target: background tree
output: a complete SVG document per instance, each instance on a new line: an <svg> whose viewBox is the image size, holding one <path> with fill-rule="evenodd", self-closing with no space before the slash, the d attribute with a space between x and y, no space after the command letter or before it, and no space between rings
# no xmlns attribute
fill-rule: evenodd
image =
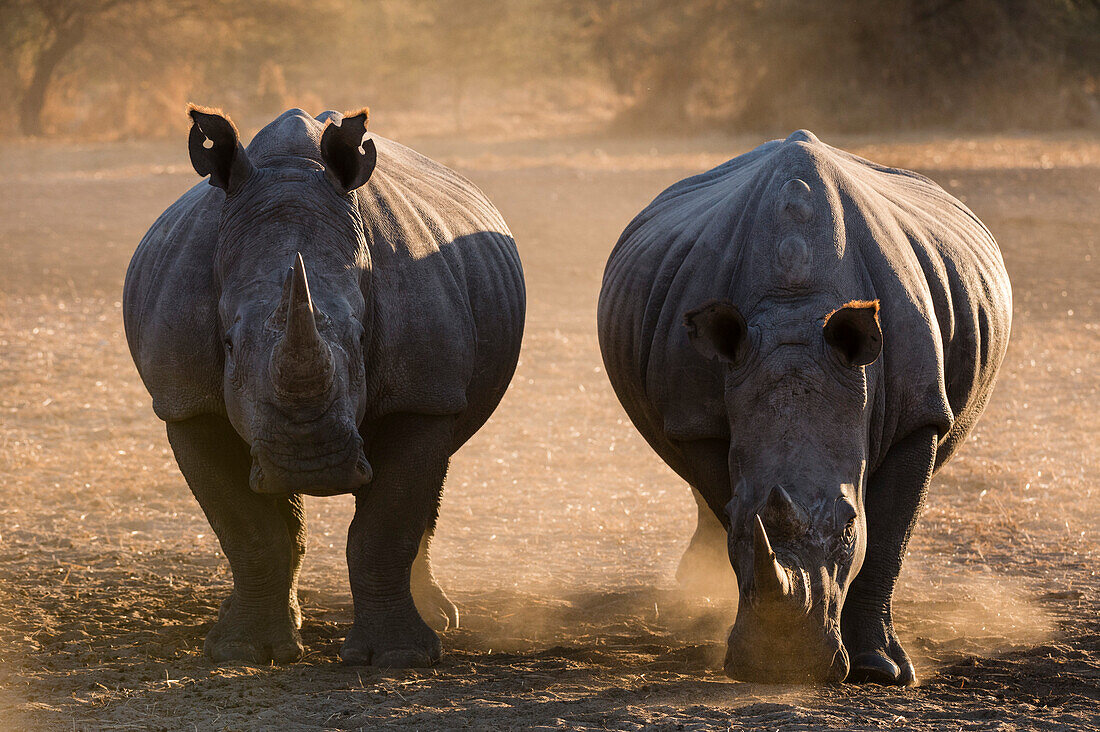
<svg viewBox="0 0 1100 732"><path fill-rule="evenodd" d="M1080 125L1100 122L1097 81L1100 76L1100 2L1093 0L686 0L672 5L653 0L604 0L598 3L590 36L597 57L617 87L634 93L634 102L619 119L625 126L674 128L685 124L730 126L741 129L810 126L855 129L883 126L964 125L974 127Z"/></svg>
<svg viewBox="0 0 1100 732"><path fill-rule="evenodd" d="M53 126L42 117L51 97L69 82L69 92L79 85L85 90L76 104L90 108L94 97L87 89L114 91L105 118L118 117L136 94L143 95L148 106L156 106L166 87L201 88L203 83L216 77L238 82L243 73L257 79L261 65L292 58L295 52L315 52L320 30L332 30L333 2L296 0L263 0L241 3L212 0L0 0L0 62L8 71L2 82L17 100L19 131L28 136L46 134ZM86 108L77 115L92 119L98 114Z"/></svg>
<svg viewBox="0 0 1100 732"><path fill-rule="evenodd" d="M470 133L497 119L536 126L562 109L575 117L614 118L620 130L647 131L716 128L777 133L804 126L828 130L916 127L1006 128L1100 127L1100 0L678 0L250 0L0 0L0 93L17 104L0 108L0 134L78 134L102 137L165 135L187 124L181 110L189 99L226 105L247 128L290 106L353 108L369 103L379 111L419 113L430 131Z"/></svg>

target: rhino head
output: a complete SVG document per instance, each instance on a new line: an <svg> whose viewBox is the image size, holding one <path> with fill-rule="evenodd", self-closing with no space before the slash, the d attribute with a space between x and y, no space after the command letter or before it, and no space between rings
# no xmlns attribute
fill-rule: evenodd
<svg viewBox="0 0 1100 732"><path fill-rule="evenodd" d="M223 396L228 418L252 450L251 489L264 494L307 493L321 496L354 491L370 482L372 473L358 428L366 410L364 352L366 306L360 280L365 249L362 221L352 192L367 181L377 160L373 141L363 143L367 110L325 127L320 140L320 164L305 157L285 166L265 167L254 165L240 142L234 123L216 111L192 107L189 152L195 170L224 192L214 267L220 288L219 313L224 352Z"/></svg>
<svg viewBox="0 0 1100 732"><path fill-rule="evenodd" d="M738 579L741 602L729 638L725 669L734 678L757 681L842 681L850 664L841 636L840 617L848 587L862 565L866 547L866 528L863 507L870 416L866 367L878 358L882 342L877 302L854 301L833 310L819 297L800 303L774 302L761 308L749 322L730 301L709 302L685 314L690 342L706 357L717 359L725 366L724 389L731 434L729 457L732 497L727 506L729 554Z"/></svg>

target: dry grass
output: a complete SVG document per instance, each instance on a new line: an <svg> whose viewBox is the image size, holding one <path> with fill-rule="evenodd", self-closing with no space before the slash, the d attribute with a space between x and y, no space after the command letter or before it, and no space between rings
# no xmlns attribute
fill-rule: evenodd
<svg viewBox="0 0 1100 732"><path fill-rule="evenodd" d="M694 506L685 488L640 440L616 402L602 372L594 331L595 300L604 259L622 227L662 186L750 147L746 139L618 140L569 138L534 142L426 142L417 147L467 173L494 199L518 237L530 287L528 333L517 378L493 421L454 459L437 540L437 573L464 613L464 626L444 636L445 661L431 671L386 673L340 666L334 654L351 618L343 550L350 505L346 499L310 499L311 538L303 582L308 658L288 668L209 667L200 659L201 641L231 580L212 533L182 481L124 346L119 303L123 273L134 246L154 217L194 180L183 144L4 148L0 194L0 524L0 726L120 729L301 727L350 729L365 725L559 727L730 726L978 728L1096 725L1100 593L1096 590L1100 388L1100 144L1095 139L1043 138L840 140L849 148L885 163L917 167L962 196L998 236L1015 286L1014 339L994 399L966 449L939 475L909 557L896 613L925 684L917 691L759 686L732 682L719 674L723 635L734 611L728 600L680 597L671 576L692 529Z"/></svg>

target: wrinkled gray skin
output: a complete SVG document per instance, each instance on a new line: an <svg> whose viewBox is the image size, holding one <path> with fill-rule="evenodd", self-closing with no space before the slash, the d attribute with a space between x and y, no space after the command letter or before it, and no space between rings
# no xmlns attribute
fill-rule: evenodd
<svg viewBox="0 0 1100 732"><path fill-rule="evenodd" d="M436 629L458 624L457 611L434 580L427 555L449 457L485 422L503 395L517 363L524 320L524 283L515 244L501 216L470 181L396 143L375 136L363 142L367 115L327 112L314 119L297 108L280 115L243 148L231 122L212 110L193 109L189 153L198 173L211 176L188 191L160 217L140 243L127 273L123 312L131 353L168 435L179 466L215 531L231 566L235 585L206 641L205 652L214 661L290 662L302 656L297 580L305 543L301 495L355 494L356 506L346 549L356 617L340 653L347 662L396 667L431 665L441 656Z"/></svg>
<svg viewBox="0 0 1100 732"><path fill-rule="evenodd" d="M964 440L988 399L1010 335L1011 291L998 248L989 232L966 207L920 174L879 166L826 145L804 130L770 143L663 191L624 231L606 266L598 313L601 349L611 383L634 424L663 459L692 486L699 506L699 526L677 574L685 581L705 579L725 551L735 572L740 603L725 659L726 671L736 679L776 681L863 681L914 685L916 674L892 627L891 599L909 537L933 474Z"/></svg>

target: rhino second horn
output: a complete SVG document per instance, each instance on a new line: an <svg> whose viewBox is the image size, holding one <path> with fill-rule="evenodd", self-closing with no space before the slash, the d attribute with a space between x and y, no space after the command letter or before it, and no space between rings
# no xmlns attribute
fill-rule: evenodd
<svg viewBox="0 0 1100 732"><path fill-rule="evenodd" d="M754 572L755 594L758 599L765 600L778 600L787 597L790 591L790 582L786 571L779 562L772 549L760 516L755 515L754 539Z"/></svg>
<svg viewBox="0 0 1100 732"><path fill-rule="evenodd" d="M284 302L280 305L286 316L284 332L273 354L273 376L277 391L288 396L310 396L325 392L331 386L333 375L333 364L331 352L318 330L303 259L299 253L288 276L290 286L283 291Z"/></svg>
<svg viewBox="0 0 1100 732"><path fill-rule="evenodd" d="M808 526L810 522L809 517L805 510L794 501L786 490L780 485L775 485L770 492L765 505L767 514L784 524L780 528L786 527L793 532Z"/></svg>

